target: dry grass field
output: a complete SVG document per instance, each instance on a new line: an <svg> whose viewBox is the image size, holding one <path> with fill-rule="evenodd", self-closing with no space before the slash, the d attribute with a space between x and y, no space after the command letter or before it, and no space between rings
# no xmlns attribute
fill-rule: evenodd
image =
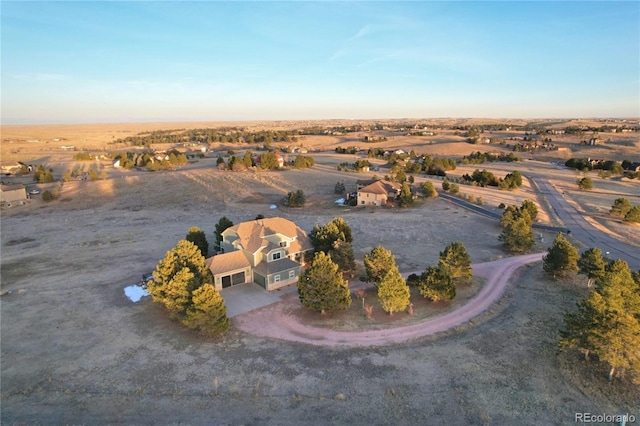
<svg viewBox="0 0 640 426"><path fill-rule="evenodd" d="M418 271L437 262L439 251L452 241L463 241L475 263L505 257L497 237L501 229L495 221L470 213L441 199L429 200L410 210L336 207L333 189L338 180L353 188L355 181L372 175L338 172L334 166L350 156L314 152L317 165L309 170L234 173L217 171L214 158L206 158L174 171L154 173L108 169L108 180L66 182L61 188L61 198L48 204L37 198L20 207L2 210L1 218L1 424L398 424L574 424L574 412L640 414L640 390L624 381L607 382L605 370L573 353L558 353L555 344L563 313L587 292L582 278L556 284L545 279L540 264L523 268L500 303L471 323L447 333L398 345L352 349L325 348L261 338L233 330L222 338L206 340L170 321L164 311L147 299L134 304L124 296L123 288L138 281L193 226L202 227L211 243L215 224L223 214L236 223L259 215L288 217L306 230L341 215L353 229L356 260L380 243L394 252L402 272ZM155 129L205 127L205 123L82 126L2 127L2 161L43 161L60 173L73 164L73 152L60 150L60 144L102 151L111 139ZM514 169L548 175L577 206L629 240L638 228L614 228L604 216L611 197L624 194L639 204L638 182L594 179L596 189L586 195L576 190L574 173L540 160L519 163L478 165L502 176ZM383 146L460 155L477 150L478 146L446 140L431 142L391 137ZM527 197L540 202L528 182L521 190L509 192L462 186L462 192L482 197L487 207L520 202ZM290 191L302 189L310 201L303 209L268 208ZM336 137L309 137L301 142L317 152L352 143ZM331 318L337 328L362 326L362 320ZM553 223L553 216L540 201L542 222ZM482 282L477 281L460 295L468 298ZM474 171L475 165L454 170L455 175ZM274 125L285 129L293 124L283 121ZM626 157L640 155L627 146ZM269 123L251 123L261 129ZM539 241L536 251L547 247Z"/></svg>

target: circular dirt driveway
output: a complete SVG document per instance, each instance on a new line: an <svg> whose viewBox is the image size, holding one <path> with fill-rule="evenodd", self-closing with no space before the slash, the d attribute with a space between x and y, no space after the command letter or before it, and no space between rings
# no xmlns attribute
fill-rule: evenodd
<svg viewBox="0 0 640 426"><path fill-rule="evenodd" d="M479 293L466 304L447 314L415 324L381 330L373 330L358 332L334 331L302 324L291 313L286 300L236 317L232 319L234 326L247 333L259 336L306 343L316 345L351 347L358 346L376 346L397 343L442 332L463 324L483 312L500 299L514 272L523 265L540 261L545 253L536 253L528 255L505 258L500 260L473 265L474 275L486 278L486 283ZM299 304L296 298L291 297L288 300Z"/></svg>

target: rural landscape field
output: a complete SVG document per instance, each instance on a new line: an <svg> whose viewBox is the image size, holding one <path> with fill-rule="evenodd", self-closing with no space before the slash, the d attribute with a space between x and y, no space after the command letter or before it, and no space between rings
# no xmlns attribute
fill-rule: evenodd
<svg viewBox="0 0 640 426"><path fill-rule="evenodd" d="M505 294L484 313L447 331L392 344L324 346L321 335L311 344L251 332L263 323L276 322L277 307L287 303L289 316L316 329L358 331L377 328L388 329L438 316L465 304L485 283L479 276L453 302L415 303L416 314L398 313L391 317L375 305L373 320L368 320L355 299L349 313L323 315L303 309L291 291L275 304L233 317L229 333L209 339L170 320L161 306L146 297L135 304L125 296L124 288L140 281L192 226L199 226L213 242L215 225L224 215L236 224L260 216L288 218L306 231L342 216L351 228L357 268L350 281L352 288L370 285L361 282L363 256L379 244L392 251L402 274L417 273L438 262L439 252L452 241L462 241L475 265L509 257L498 238L502 230L497 219L470 210L454 200L464 199L486 211L500 214L504 206L532 200L539 209L538 224L563 229L564 225L536 182L551 182L573 209L602 231L640 252L640 229L608 214L614 199L624 197L640 205L640 180L619 175L607 176L563 166L569 158L640 162L638 120L543 121L427 120L190 123L18 126L2 126L2 162L41 165L53 170L54 182L37 183L32 173L3 175L3 184L24 184L31 198L3 208L1 218L2 424L572 424L578 412L640 415L640 388L624 376L608 381L606 365L586 361L578 351L559 351L557 343L564 314L589 293L584 275L554 282L543 271L540 261L523 267L510 279ZM442 196L417 199L411 208L336 205L336 182L354 192L356 181L393 174L386 158L368 158L369 148L456 159L458 167L445 173L451 181L484 168L500 178L517 169L524 175L522 187L510 191L491 186L461 185L458 196L442 194L442 176L414 174L414 188L430 180ZM316 163L310 168L222 170L217 161L265 149L259 144L228 142L130 145L125 138L167 130L176 135L189 129L242 129L247 132L290 131L312 127L328 130L314 135L298 134L294 140L268 143L290 161L302 152ZM186 164L163 172L113 166L114 154L133 150L167 151L175 148L181 152L200 152ZM462 158L476 152L517 154L522 161L463 164ZM556 148L514 152L514 146L528 136L549 137ZM546 251L557 233L539 229L532 253ZM566 128L604 126L630 132L551 133ZM284 207L285 194L299 190L307 194L304 208ZM62 179L67 170L93 168L101 174L95 178ZM372 167L367 173L337 168L341 163L369 159ZM593 180L593 190L581 191L575 181L587 175ZM478 128L487 142L469 143L469 130ZM339 154L335 148L357 146L355 154ZM43 192L57 190L54 200L43 201ZM581 251L589 245L566 235ZM91 160L79 160L81 153L92 154ZM596 145L579 143L597 137Z"/></svg>

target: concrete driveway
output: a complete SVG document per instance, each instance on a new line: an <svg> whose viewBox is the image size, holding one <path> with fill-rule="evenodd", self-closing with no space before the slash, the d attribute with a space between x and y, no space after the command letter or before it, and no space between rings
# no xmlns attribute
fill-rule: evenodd
<svg viewBox="0 0 640 426"><path fill-rule="evenodd" d="M264 288L254 283L245 283L222 289L220 293L225 302L227 310L227 317L231 318L280 301L282 296L293 292L297 292L297 286L293 284L271 292L266 291Z"/></svg>

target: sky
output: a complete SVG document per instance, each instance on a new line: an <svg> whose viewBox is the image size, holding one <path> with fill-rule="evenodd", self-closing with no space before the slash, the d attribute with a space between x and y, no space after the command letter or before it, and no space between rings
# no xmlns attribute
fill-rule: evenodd
<svg viewBox="0 0 640 426"><path fill-rule="evenodd" d="M120 122L412 118L450 117L525 118L640 117L640 2L548 1L446 2L290 1L178 2L162 1L104 2L1 1L1 124L93 123Z"/></svg>

